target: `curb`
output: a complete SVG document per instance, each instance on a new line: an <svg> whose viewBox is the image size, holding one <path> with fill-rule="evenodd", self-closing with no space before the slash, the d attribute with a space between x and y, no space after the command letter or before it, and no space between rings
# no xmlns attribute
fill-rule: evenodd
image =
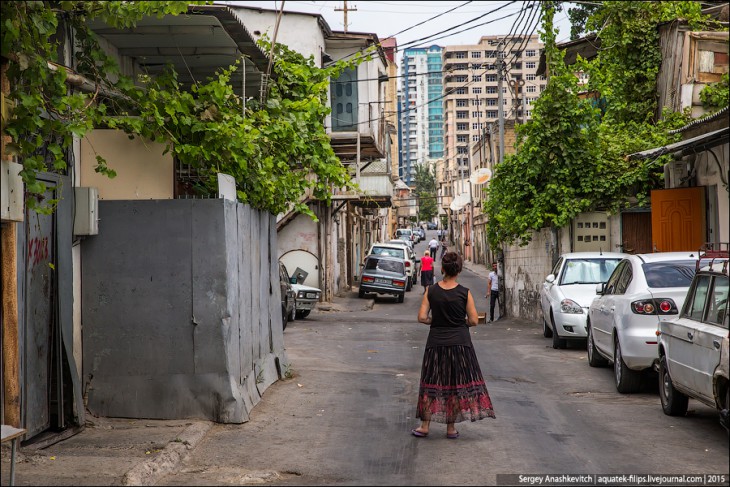
<svg viewBox="0 0 730 487"><path fill-rule="evenodd" d="M172 472L187 456L189 452L197 446L213 426L213 422L198 422L189 426L174 440L169 442L159 454L137 465L124 474L121 485L154 485L164 476Z"/></svg>

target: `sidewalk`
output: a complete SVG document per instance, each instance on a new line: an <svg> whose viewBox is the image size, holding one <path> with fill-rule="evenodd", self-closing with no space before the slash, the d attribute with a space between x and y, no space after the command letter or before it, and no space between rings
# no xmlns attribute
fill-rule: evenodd
<svg viewBox="0 0 730 487"><path fill-rule="evenodd" d="M150 420L111 418L95 418L87 414L87 425L81 432L72 437L41 450L33 449L32 446L19 448L16 457L15 485L152 485L165 475L173 471L185 457L203 438L213 424L207 421L193 420ZM9 485L10 467L10 448L2 445L2 485Z"/></svg>

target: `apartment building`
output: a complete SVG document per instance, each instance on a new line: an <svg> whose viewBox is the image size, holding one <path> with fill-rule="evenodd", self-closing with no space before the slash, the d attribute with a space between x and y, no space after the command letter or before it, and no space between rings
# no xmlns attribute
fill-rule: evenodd
<svg viewBox="0 0 730 487"><path fill-rule="evenodd" d="M469 176L480 167L480 158L472 158L473 149L488 130L496 132L499 114L499 64L503 61L502 101L504 120L513 123L522 123L531 116L531 107L545 88L547 81L545 77L537 74L542 44L537 35L529 36L482 36L477 44L448 46L443 48L443 82L444 90L443 109L444 151L444 171L436 176L444 197L442 201L443 210L450 215L451 236L467 259L471 258L472 218L478 219L480 212L480 198L474 196L480 193L469 180ZM505 146L505 152L510 152L509 148Z"/></svg>
<svg viewBox="0 0 730 487"><path fill-rule="evenodd" d="M425 48L409 48L404 51L401 70L402 75L398 109L399 115L400 148L399 159L399 176L408 185L412 187L415 183L415 166L443 156L443 105L440 100L443 94L442 57L443 48L435 45Z"/></svg>

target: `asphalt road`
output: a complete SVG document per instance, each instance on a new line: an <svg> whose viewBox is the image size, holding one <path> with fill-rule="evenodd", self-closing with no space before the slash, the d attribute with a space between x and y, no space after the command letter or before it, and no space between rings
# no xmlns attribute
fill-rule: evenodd
<svg viewBox="0 0 730 487"><path fill-rule="evenodd" d="M676 418L664 416L653 380L642 392L625 396L616 392L610 368L596 369L588 367L584 346L555 351L537 323L508 318L474 328L472 337L496 412L496 419L456 424L462 436L457 440L445 439L445 425L433 424L428 438L415 438L408 432L420 423L414 417L421 361L429 328L415 320L422 295L420 284L399 305L392 297L378 297L372 309L367 309L368 300L358 300L353 292L349 312L314 311L309 318L289 323L284 335L292 378L272 385L254 409L249 422L239 425L215 425L177 472L158 483L166 485L213 485L264 482L279 485L497 485L497 474L724 474L728 485L728 433L719 425L716 412L692 400L688 417ZM487 311L486 279L464 270L459 282L473 290L479 312ZM422 255L426 242L421 242L416 249Z"/></svg>

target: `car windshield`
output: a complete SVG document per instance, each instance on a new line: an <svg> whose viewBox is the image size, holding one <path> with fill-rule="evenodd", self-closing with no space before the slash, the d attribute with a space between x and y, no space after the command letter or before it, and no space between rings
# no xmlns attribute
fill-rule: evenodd
<svg viewBox="0 0 730 487"><path fill-rule="evenodd" d="M405 273L404 266L403 262L381 259L374 259L370 258L372 259L367 259L365 266L365 270L379 270L396 273L403 274Z"/></svg>
<svg viewBox="0 0 730 487"><path fill-rule="evenodd" d="M570 259L566 261L560 282L561 285L582 284L592 284L605 283L608 279L615 268L622 259L616 258L610 259L608 258L584 258L580 259Z"/></svg>
<svg viewBox="0 0 730 487"><path fill-rule="evenodd" d="M613 271L622 259L609 259L593 258L587 259L583 259L570 259L566 261L563 270L563 274L560 279L560 285L564 286L572 284L597 284L607 281Z"/></svg>
<svg viewBox="0 0 730 487"><path fill-rule="evenodd" d="M399 258L404 259L405 257L405 249L400 249L381 247L373 247L371 254L376 255L390 256Z"/></svg>
<svg viewBox="0 0 730 487"><path fill-rule="evenodd" d="M684 260L680 261L673 261L649 263L641 264L646 278L648 287L655 288L689 287L696 270L696 260Z"/></svg>

